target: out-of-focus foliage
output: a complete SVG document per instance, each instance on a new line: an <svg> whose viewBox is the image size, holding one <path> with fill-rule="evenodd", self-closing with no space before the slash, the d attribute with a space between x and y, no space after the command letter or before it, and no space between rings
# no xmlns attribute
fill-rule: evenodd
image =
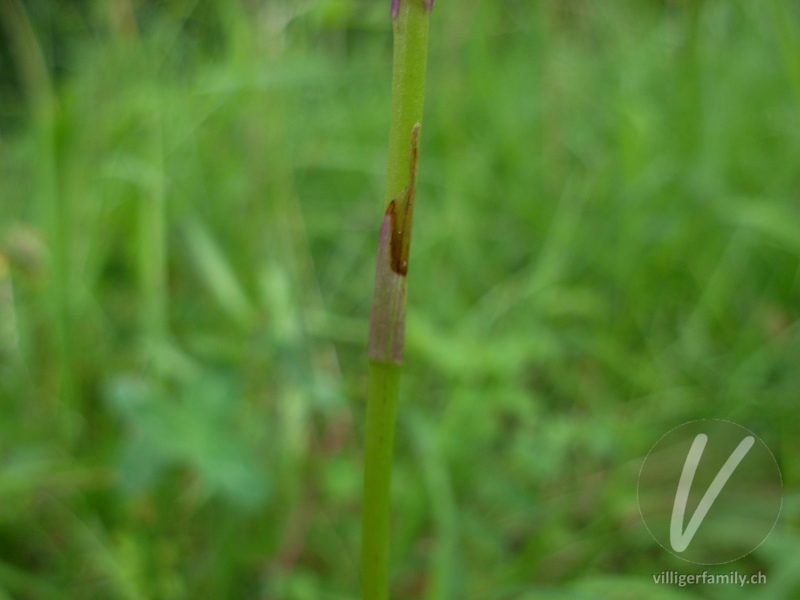
<svg viewBox="0 0 800 600"><path fill-rule="evenodd" d="M653 2L439 0L432 20L430 72L410 281L407 364L398 423L392 598L442 600L690 598L792 600L800 595L800 450L797 399L800 388L800 210L800 20L792 2L736 0ZM391 34L387 4L362 0L55 1L2 2L0 181L0 598L355 600L366 330L388 125ZM644 454L663 433L687 420L713 417L733 420L755 430L776 452L786 490L782 521L762 547L734 565L740 572L767 572L767 586L654 586L651 575L669 569L697 572L660 548L643 528L636 502L636 476Z"/></svg>

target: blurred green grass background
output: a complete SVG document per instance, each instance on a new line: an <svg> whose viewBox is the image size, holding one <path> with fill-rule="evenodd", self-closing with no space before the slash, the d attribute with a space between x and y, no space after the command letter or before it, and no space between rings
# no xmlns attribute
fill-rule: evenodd
<svg viewBox="0 0 800 600"><path fill-rule="evenodd" d="M455 600L800 599L800 418L800 233L800 14L791 1L438 0L432 19L431 54L409 296L407 367L401 393L394 487L393 599ZM0 599L164 599L355 600L366 335L388 129L391 35L387 0L72 0L3 0L0 63ZM752 429L774 450L784 475L783 519L765 544L734 566L742 572L765 571L767 586L654 586L651 575L666 569L693 570L658 546L643 527L636 503L636 477L643 457L663 432L699 417L731 419Z"/></svg>

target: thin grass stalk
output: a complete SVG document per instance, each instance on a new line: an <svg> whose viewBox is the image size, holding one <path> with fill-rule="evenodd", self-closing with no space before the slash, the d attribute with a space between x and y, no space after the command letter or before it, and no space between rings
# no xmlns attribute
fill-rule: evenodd
<svg viewBox="0 0 800 600"><path fill-rule="evenodd" d="M36 207L40 214L40 223L48 243L49 257L49 273L47 297L54 335L53 348L57 366L57 378L53 391L54 405L64 412L63 424L68 438L72 438L74 423L69 414L76 406L72 311L71 277L69 256L71 247L70 207L66 195L61 191L59 183L58 126L59 107L44 52L29 18L24 4L18 0L10 0L0 3L0 21L12 46L23 89L27 98L36 146Z"/></svg>
<svg viewBox="0 0 800 600"><path fill-rule="evenodd" d="M392 100L384 216L380 232L368 349L368 401L365 433L361 568L363 600L386 600L389 595L389 540L391 473L395 422L404 346L406 283L415 194L420 130L423 113L429 15L434 0L393 0L391 7L394 34Z"/></svg>
<svg viewBox="0 0 800 600"><path fill-rule="evenodd" d="M167 202L165 186L164 128L163 103L157 102L152 135L152 158L154 165L153 178L138 208L138 251L137 262L141 307L140 320L143 361L153 383L158 384L162 379L165 370L163 357L168 341L168 280L167 257Z"/></svg>

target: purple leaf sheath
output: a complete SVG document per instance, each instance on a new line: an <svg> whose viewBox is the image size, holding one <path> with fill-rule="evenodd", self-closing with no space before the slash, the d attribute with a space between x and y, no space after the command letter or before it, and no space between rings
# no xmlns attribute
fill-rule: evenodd
<svg viewBox="0 0 800 600"><path fill-rule="evenodd" d="M392 18L396 18L399 13L400 4L401 0L392 0L391 5L391 14ZM427 11L430 12L433 8L434 0L423 0Z"/></svg>

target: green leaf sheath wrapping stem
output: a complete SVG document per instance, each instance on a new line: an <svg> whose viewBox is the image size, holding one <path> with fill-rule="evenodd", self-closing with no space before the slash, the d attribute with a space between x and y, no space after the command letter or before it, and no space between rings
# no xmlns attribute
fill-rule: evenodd
<svg viewBox="0 0 800 600"><path fill-rule="evenodd" d="M391 267L391 249L394 217L393 210L388 210L384 216L381 228L377 259L368 344L368 358L373 362L402 364L404 345L406 290L407 275L395 271Z"/></svg>
<svg viewBox="0 0 800 600"><path fill-rule="evenodd" d="M416 124L412 129L409 156L409 183L403 191L390 201L383 218L379 240L368 346L368 356L370 360L402 364L404 345L406 290L408 263L412 230L419 146L420 125Z"/></svg>

